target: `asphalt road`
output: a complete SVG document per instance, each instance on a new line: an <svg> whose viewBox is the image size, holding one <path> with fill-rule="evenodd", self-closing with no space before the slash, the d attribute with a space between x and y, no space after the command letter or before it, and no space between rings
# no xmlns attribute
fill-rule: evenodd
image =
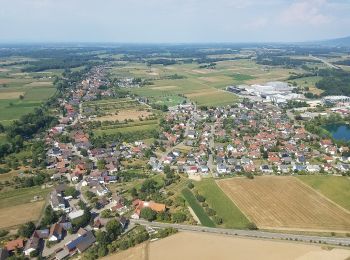
<svg viewBox="0 0 350 260"><path fill-rule="evenodd" d="M350 238L324 237L304 235L291 234L285 233L277 233L255 230L244 230L230 229L216 228L212 228L201 226L188 225L178 224L164 223L154 222L150 222L143 220L137 220L131 219L130 222L136 224L136 223L148 226L159 228L172 227L177 229L181 231L204 232L226 235L233 236L247 237L254 238L269 239L286 240L299 241L309 243L325 244L334 245L350 246Z"/></svg>
<svg viewBox="0 0 350 260"><path fill-rule="evenodd" d="M318 57L316 57L310 54L309 57L315 59L313 60L317 60L323 62L323 63L331 68L335 69L339 69L340 68L327 61Z"/></svg>

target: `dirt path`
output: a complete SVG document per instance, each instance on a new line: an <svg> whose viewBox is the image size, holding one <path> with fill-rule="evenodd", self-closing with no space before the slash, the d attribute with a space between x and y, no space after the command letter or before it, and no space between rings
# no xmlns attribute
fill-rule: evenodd
<svg viewBox="0 0 350 260"><path fill-rule="evenodd" d="M188 207L189 210L191 214L195 221L199 224L201 224L200 220L199 219L191 207Z"/></svg>

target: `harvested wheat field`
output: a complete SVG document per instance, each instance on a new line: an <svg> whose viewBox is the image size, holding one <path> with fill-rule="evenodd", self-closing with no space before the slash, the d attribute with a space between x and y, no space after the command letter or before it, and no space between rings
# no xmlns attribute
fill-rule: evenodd
<svg viewBox="0 0 350 260"><path fill-rule="evenodd" d="M114 254L102 258L102 260L148 260L148 242L145 242L127 250Z"/></svg>
<svg viewBox="0 0 350 260"><path fill-rule="evenodd" d="M42 211L45 201L37 201L39 202L28 203L14 206L10 207L1 208L0 213L0 228L6 228L13 227L18 225L23 224L29 221L34 221L38 220Z"/></svg>
<svg viewBox="0 0 350 260"><path fill-rule="evenodd" d="M251 239L223 236L214 234L183 232L171 236L149 244L148 260L190 260L194 259L209 260L229 260L233 259L238 260L250 260L254 259L265 260L296 260L294 259L303 260L332 260L344 260L350 257L350 250L340 249L324 250L320 246L303 244L290 242ZM146 258L133 258L135 259L146 260ZM120 259L118 258L109 258L112 259Z"/></svg>
<svg viewBox="0 0 350 260"><path fill-rule="evenodd" d="M99 117L92 119L95 121L116 121L114 120L122 121L126 119L130 120L139 120L137 119L142 118L144 119L149 116L153 114L152 112L144 111L142 111L134 109L135 110L120 110L114 115L108 115Z"/></svg>
<svg viewBox="0 0 350 260"><path fill-rule="evenodd" d="M37 82L32 82L25 85L25 86L30 87L34 87L39 86L37 87L47 86L51 86L53 85L52 82L48 81L35 81Z"/></svg>
<svg viewBox="0 0 350 260"><path fill-rule="evenodd" d="M222 180L217 182L220 187L241 210L244 214L260 228L267 229L294 230L317 231L327 231L350 232L350 213L328 199L318 193L310 187L304 184L295 177L261 176L252 180L245 178L237 178Z"/></svg>
<svg viewBox="0 0 350 260"><path fill-rule="evenodd" d="M159 86L155 87L151 87L150 89L155 90L164 90L175 89L179 87L177 86Z"/></svg>
<svg viewBox="0 0 350 260"><path fill-rule="evenodd" d="M194 92L187 94L184 95L189 98L193 97L197 97L210 95L220 93L220 90L216 89L207 89L209 90Z"/></svg>
<svg viewBox="0 0 350 260"><path fill-rule="evenodd" d="M20 95L24 95L26 93L22 92L0 92L0 99L18 99Z"/></svg>

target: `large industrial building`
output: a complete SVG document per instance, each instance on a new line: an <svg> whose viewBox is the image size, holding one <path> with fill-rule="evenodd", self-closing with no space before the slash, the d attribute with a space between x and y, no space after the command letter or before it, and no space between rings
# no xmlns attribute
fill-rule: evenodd
<svg viewBox="0 0 350 260"><path fill-rule="evenodd" d="M293 88L288 83L275 81L277 82L269 82L263 85L255 84L250 86L246 85L232 86L227 87L227 90L234 93L239 94L259 97L266 101L271 102L278 104L285 104L289 100L293 100L302 99L303 97L302 95L298 94L292 92Z"/></svg>
<svg viewBox="0 0 350 260"><path fill-rule="evenodd" d="M322 99L322 103L326 105L334 105L340 103L349 103L350 101L350 97L346 96L327 96L323 98Z"/></svg>

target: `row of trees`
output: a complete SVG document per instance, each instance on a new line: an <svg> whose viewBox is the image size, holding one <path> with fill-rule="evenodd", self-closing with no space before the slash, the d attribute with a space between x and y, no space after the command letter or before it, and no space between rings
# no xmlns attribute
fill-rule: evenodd
<svg viewBox="0 0 350 260"><path fill-rule="evenodd" d="M149 235L145 228L141 226L137 227L123 236L121 238L120 236L122 232L122 227L117 220L113 219L106 224L106 231L97 231L95 234L97 243L86 251L84 255L84 259L96 259L102 257L120 250L125 250L131 247L141 243L149 239Z"/></svg>

